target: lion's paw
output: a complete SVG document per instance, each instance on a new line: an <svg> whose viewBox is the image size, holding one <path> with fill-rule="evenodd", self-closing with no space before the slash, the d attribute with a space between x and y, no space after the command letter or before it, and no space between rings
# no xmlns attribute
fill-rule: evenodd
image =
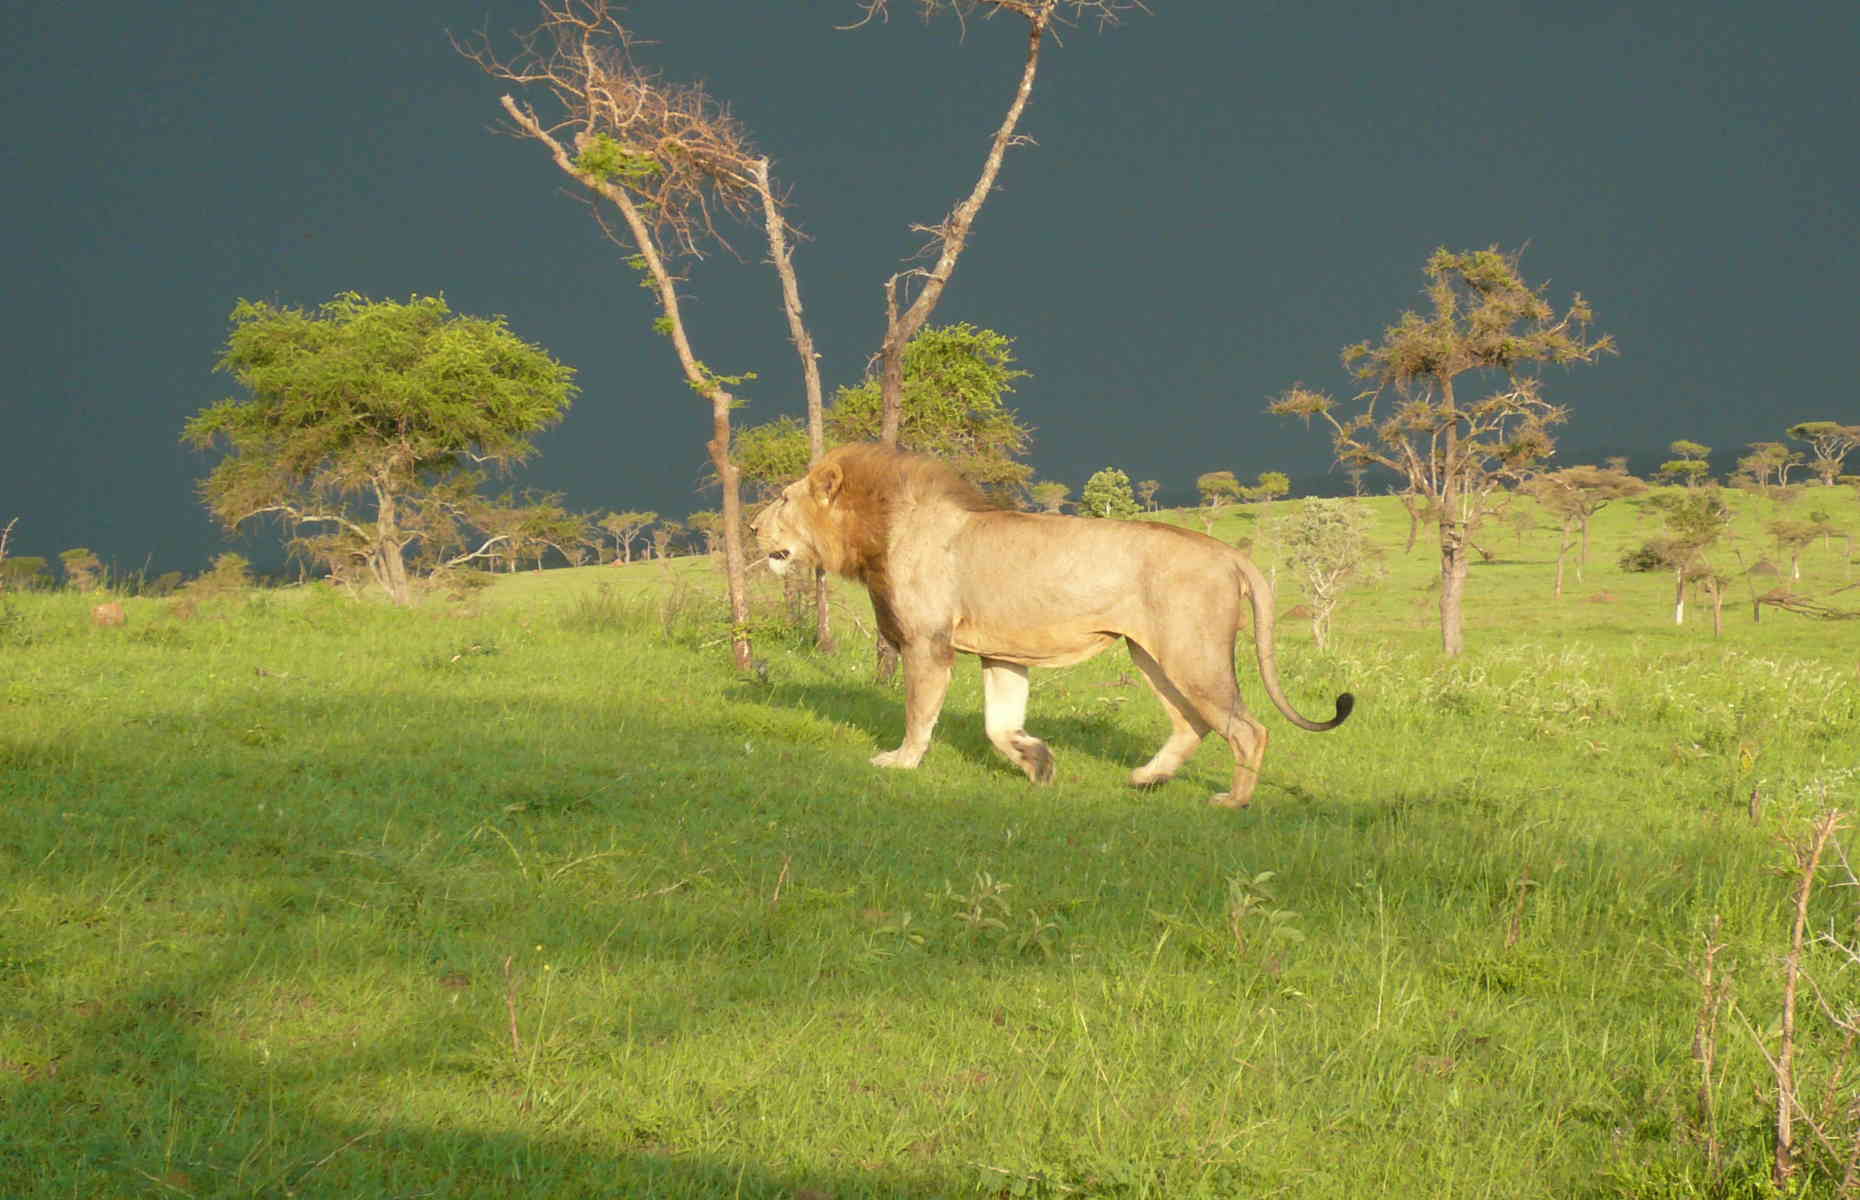
<svg viewBox="0 0 1860 1200"><path fill-rule="evenodd" d="M874 766L899 769L915 769L921 761L921 755L910 755L902 748L875 754L869 761Z"/></svg>
<svg viewBox="0 0 1860 1200"><path fill-rule="evenodd" d="M1024 771L1032 781L1038 784L1051 783L1056 775L1055 759L1048 745L1039 739L1024 735L1015 738L1013 743Z"/></svg>

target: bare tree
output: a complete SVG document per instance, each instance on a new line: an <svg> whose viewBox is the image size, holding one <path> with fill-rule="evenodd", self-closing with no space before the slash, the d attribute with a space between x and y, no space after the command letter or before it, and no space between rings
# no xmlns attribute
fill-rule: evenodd
<svg viewBox="0 0 1860 1200"><path fill-rule="evenodd" d="M935 251L935 265L893 274L884 284L887 330L879 352L883 407L880 441L896 447L901 427L905 348L927 323L949 281L983 203L994 186L1008 149L1027 140L1016 132L1031 96L1045 42L1063 24L1091 18L1101 26L1115 23L1125 11L1144 10L1143 0L914 0L925 21L947 11L961 21L1010 13L1027 22L1027 45L1021 74L1012 100L988 147L978 179L968 195L937 225L912 227L932 239L923 254ZM864 14L857 25L888 17L890 0L856 0ZM914 298L900 311L901 293L909 280L922 281Z"/></svg>
<svg viewBox="0 0 1860 1200"><path fill-rule="evenodd" d="M10 539L18 520L17 515L7 521L4 527L0 527L0 567L3 567L7 557ZM5 572L0 570L0 591L5 589Z"/></svg>
<svg viewBox="0 0 1860 1200"><path fill-rule="evenodd" d="M810 467L818 463L825 451L824 407L818 357L805 320L789 237L790 227L784 213L785 207L771 179L769 159L761 158L752 163L752 180L761 205L770 258L781 285L784 312L793 346L801 363L806 407ZM830 625L829 586L826 571L817 567L814 574L814 594L817 649L830 653L835 647Z"/></svg>
<svg viewBox="0 0 1860 1200"><path fill-rule="evenodd" d="M517 39L517 51L506 58L484 37L458 49L492 76L516 84L545 104L546 113L511 94L500 99L517 132L541 144L561 171L593 194L593 210L609 238L635 252L629 263L643 272L661 310L656 325L669 336L687 384L711 406L712 436L706 446L722 492L723 535L734 660L741 670L751 665L739 474L731 459L730 412L739 403L731 390L750 376L719 374L696 356L688 336L673 263L680 257L700 257L704 242L723 241L715 223L719 214L746 220L769 198L757 189L758 166L767 167L738 122L700 87L669 83L633 62L631 35L607 0L543 0L541 25ZM600 200L621 216L621 228L613 227Z"/></svg>
<svg viewBox="0 0 1860 1200"><path fill-rule="evenodd" d="M1437 512L1441 557L1440 613L1444 653L1457 656L1463 649L1463 603L1469 530L1487 496L1503 483L1521 479L1553 449L1549 428L1566 419L1566 411L1545 401L1532 367L1545 362L1563 365L1590 361L1614 349L1611 337L1587 340L1591 308L1578 295L1561 315L1519 275L1518 256L1493 248L1471 252L1435 251L1426 267L1431 314L1404 313L1375 346L1362 341L1343 351L1344 366L1368 387L1355 398L1363 407L1357 415L1340 420L1332 397L1297 385L1270 406L1275 413L1324 419L1331 427L1336 455L1344 466L1379 464L1398 472ZM1469 403L1456 391L1461 376L1493 377L1496 390ZM1377 406L1392 389L1396 399L1391 412L1379 412Z"/></svg>

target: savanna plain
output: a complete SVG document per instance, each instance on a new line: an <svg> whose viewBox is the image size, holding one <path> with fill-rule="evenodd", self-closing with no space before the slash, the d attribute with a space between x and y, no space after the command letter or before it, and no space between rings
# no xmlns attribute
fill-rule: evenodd
<svg viewBox="0 0 1860 1200"><path fill-rule="evenodd" d="M882 772L866 762L901 734L901 692L873 678L869 607L857 590L837 593L838 652L818 654L762 584L753 675L730 669L716 569L700 559L526 573L404 611L314 585L177 601L127 596L123 627L93 626L94 595L17 593L0 599L0 1188L7 1197L171 1196L1156 1197L1300 1196L1678 1197L1774 1195L1775 1073L1799 873L1791 847L1823 811L1860 808L1860 620L1822 620L1749 602L1780 579L1730 583L1721 636L1698 599L1675 625L1671 573L1624 573L1615 560L1659 531L1655 508L1623 501L1598 514L1586 569L1552 597L1557 531L1492 524L1467 588L1467 654L1439 655L1435 550L1384 497L1370 500L1388 575L1347 595L1323 651L1296 615L1279 621L1279 674L1307 714L1353 690L1357 713L1335 733L1302 734L1269 710L1244 646L1241 683L1274 736L1254 806L1236 813L1204 803L1225 785L1226 751L1207 745L1174 782L1140 793L1123 781L1161 742L1166 722L1121 648L1068 672L1036 672L1028 727L1059 755L1058 782L1036 788L994 755L981 729L979 671L965 660L922 769ZM1829 844L1808 902L1793 1057L1806 1112L1791 1190L1836 1196L1855 1133L1856 1079L1838 1019L1860 998L1852 824ZM1837 534L1805 548L1795 591L1860 610L1854 546ZM1763 557L1768 501L1742 495L1724 564ZM1257 511L1228 512L1215 530L1276 562ZM1829 488L1833 523L1860 530L1860 502ZM1302 598L1281 569L1279 611Z"/></svg>

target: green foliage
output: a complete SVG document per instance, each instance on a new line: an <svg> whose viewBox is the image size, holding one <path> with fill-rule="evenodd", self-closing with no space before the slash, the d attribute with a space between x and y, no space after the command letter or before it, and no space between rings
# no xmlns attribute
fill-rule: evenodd
<svg viewBox="0 0 1860 1200"><path fill-rule="evenodd" d="M88 548L78 547L62 551L59 555L66 585L80 592L91 592L101 586L103 566L100 559Z"/></svg>
<svg viewBox="0 0 1860 1200"><path fill-rule="evenodd" d="M402 589L404 547L450 525L451 512L421 511L421 500L441 490L469 458L502 467L533 454L532 435L560 421L573 397L572 370L510 333L502 320L453 316L442 298L417 296L403 304L344 293L312 312L242 299L232 312L232 331L216 369L234 378L248 396L211 405L187 421L183 440L203 449L224 443L226 454L200 487L209 510L230 529L266 513L280 517L290 529L307 522L325 526L345 547L326 546L329 557L345 551L370 562L377 578L392 590Z"/></svg>
<svg viewBox="0 0 1860 1200"><path fill-rule="evenodd" d="M1266 471L1259 474L1256 484L1242 488L1241 493L1244 498L1251 501L1268 502L1288 494L1292 488L1289 476L1280 471Z"/></svg>
<svg viewBox="0 0 1860 1200"><path fill-rule="evenodd" d="M1014 366L1013 340L999 333L964 323L923 329L905 348L900 447L946 459L968 478L1002 499L1020 495L1032 479L1032 468L1018 459L1030 448L1031 431L1003 400L1028 373ZM824 414L831 443L876 440L882 424L881 385L875 378L840 391Z"/></svg>
<svg viewBox="0 0 1860 1200"><path fill-rule="evenodd" d="M1233 472L1228 470L1205 473L1197 477L1196 486L1204 505L1212 507L1237 501L1242 493L1242 486Z"/></svg>
<svg viewBox="0 0 1860 1200"><path fill-rule="evenodd" d="M1132 519L1141 511L1133 493L1128 475L1117 467L1107 467L1096 472L1087 482L1082 492L1079 508L1081 515L1103 518Z"/></svg>
<svg viewBox="0 0 1860 1200"><path fill-rule="evenodd" d="M1274 534L1288 569L1304 586L1311 602L1313 635L1320 647L1327 646L1331 617L1343 593L1353 585L1381 577L1380 554L1370 540L1368 511L1359 501L1314 498L1306 500L1274 524Z"/></svg>
<svg viewBox="0 0 1860 1200"><path fill-rule="evenodd" d="M1052 481L1038 481L1030 488L1030 496L1034 504L1042 511L1050 513L1060 513L1070 494L1070 487L1062 482Z"/></svg>
<svg viewBox="0 0 1860 1200"><path fill-rule="evenodd" d="M0 590L31 590L47 588L53 585L47 558L40 556L22 556L10 555L0 562Z"/></svg>
<svg viewBox="0 0 1860 1200"><path fill-rule="evenodd" d="M603 132L583 140L574 164L577 170L597 180L627 184L641 183L662 173L663 167L654 157L623 146L610 135Z"/></svg>
<svg viewBox="0 0 1860 1200"><path fill-rule="evenodd" d="M1813 457L1808 464L1824 485L1833 486L1840 478L1846 456L1860 446L1860 425L1844 424L1826 420L1797 422L1787 429L1789 437L1809 444Z"/></svg>
<svg viewBox="0 0 1860 1200"><path fill-rule="evenodd" d="M772 421L735 430L732 457L744 480L752 484L764 495L771 495L803 475L808 468L811 451L806 427L795 417L784 415Z"/></svg>

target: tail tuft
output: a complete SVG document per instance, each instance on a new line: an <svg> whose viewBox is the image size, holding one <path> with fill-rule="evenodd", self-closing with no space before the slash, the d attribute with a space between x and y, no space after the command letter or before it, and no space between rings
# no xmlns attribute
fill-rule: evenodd
<svg viewBox="0 0 1860 1200"><path fill-rule="evenodd" d="M1352 713L1355 703L1355 696L1351 693L1345 692L1338 696L1335 703L1335 716L1326 724L1333 727L1340 724Z"/></svg>

